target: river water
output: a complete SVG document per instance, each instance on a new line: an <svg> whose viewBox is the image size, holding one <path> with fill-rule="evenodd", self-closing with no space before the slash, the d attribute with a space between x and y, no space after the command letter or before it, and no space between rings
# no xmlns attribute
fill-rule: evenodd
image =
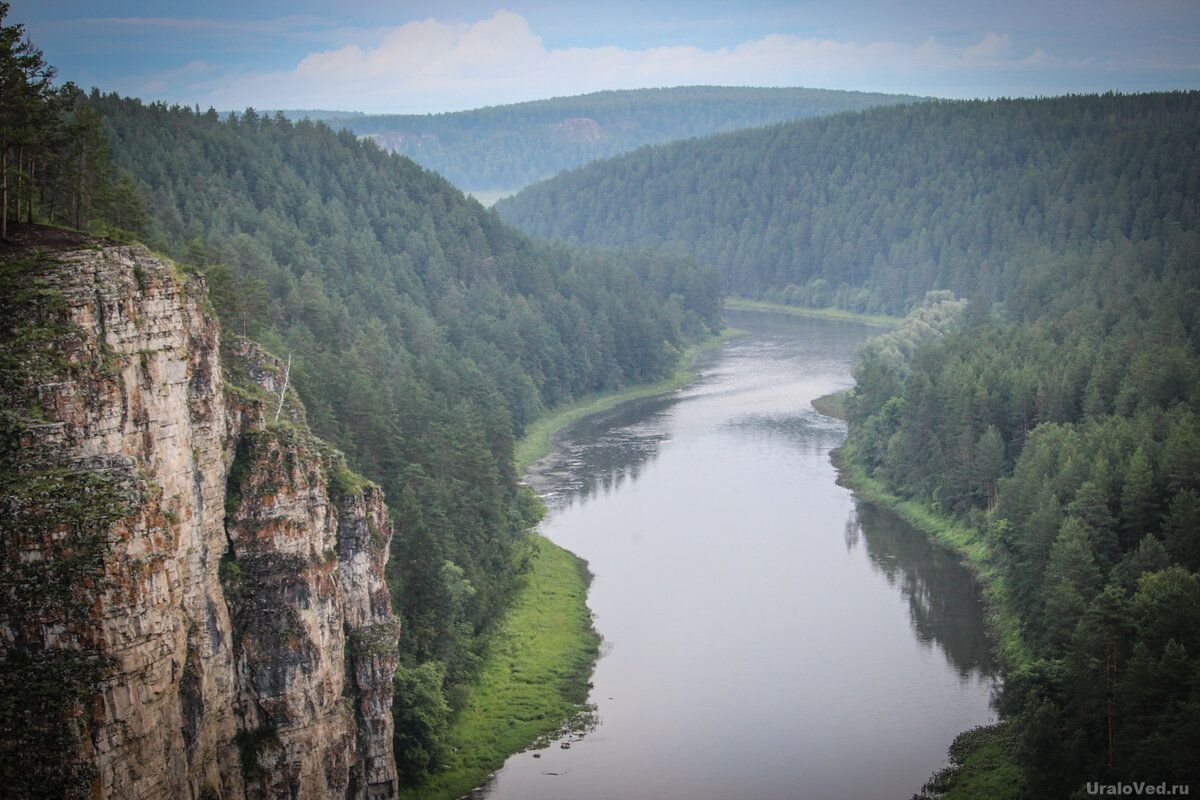
<svg viewBox="0 0 1200 800"><path fill-rule="evenodd" d="M530 479L550 509L542 533L587 560L595 576L588 599L604 644L593 678L594 727L586 734L512 757L481 793L491 800L775 800L907 800L944 761L946 750L957 732L995 719L991 701L997 685L977 584L955 558L884 510L857 502L835 479L828 452L844 439L845 426L812 410L811 399L851 385L850 369L857 346L879 330L855 324L749 312L729 312L728 322L751 333L705 356L698 381L672 395L627 404L565 431L557 451Z"/></svg>

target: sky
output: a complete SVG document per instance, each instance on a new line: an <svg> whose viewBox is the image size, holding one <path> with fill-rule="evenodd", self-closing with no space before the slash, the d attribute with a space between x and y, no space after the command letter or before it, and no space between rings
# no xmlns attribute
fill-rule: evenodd
<svg viewBox="0 0 1200 800"><path fill-rule="evenodd" d="M914 2L773 0L644 2L629 0L408 1L210 0L204 4L155 0L12 0L6 24L20 23L62 80L140 98L220 109L319 109L393 113L434 113L603 90L688 85L799 86L962 98L1200 88L1200 0L1009 0L1002 2L918 0Z"/></svg>

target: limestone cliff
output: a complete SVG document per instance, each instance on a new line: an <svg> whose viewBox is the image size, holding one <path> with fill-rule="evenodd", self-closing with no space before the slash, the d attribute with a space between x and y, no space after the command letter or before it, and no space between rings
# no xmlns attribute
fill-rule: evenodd
<svg viewBox="0 0 1200 800"><path fill-rule="evenodd" d="M276 419L284 366L247 341L226 346L223 369L218 327L205 308L203 283L139 247L79 243L0 253L0 391L0 781L6 796L144 799L375 798L394 794L391 699L397 629L383 575L392 530L380 490L347 470L341 455L308 432L298 400L289 391Z"/></svg>

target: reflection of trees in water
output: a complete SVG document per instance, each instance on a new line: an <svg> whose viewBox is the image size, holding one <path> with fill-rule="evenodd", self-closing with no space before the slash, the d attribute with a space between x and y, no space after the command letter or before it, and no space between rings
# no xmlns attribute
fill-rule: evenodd
<svg viewBox="0 0 1200 800"><path fill-rule="evenodd" d="M563 509L601 494L608 495L630 481L636 481L644 469L657 458L662 445L668 438L665 422L665 411L679 400L673 395L624 404L612 410L587 418L567 429L556 444L556 451L549 462L528 479L548 506L554 509Z"/></svg>
<svg viewBox="0 0 1200 800"><path fill-rule="evenodd" d="M744 414L725 423L725 427L746 434L782 439L807 451L824 453L840 444L845 438L845 425L812 410L798 413L792 412Z"/></svg>
<svg viewBox="0 0 1200 800"><path fill-rule="evenodd" d="M997 674L991 643L986 634L984 611L975 579L954 553L929 541L927 537L885 509L858 501L847 522L845 536L848 549L852 549L861 541L865 541L866 552L873 566L884 575L890 585L897 586L908 601L912 623L918 639L927 644L937 643L963 679L974 675L993 676Z"/></svg>

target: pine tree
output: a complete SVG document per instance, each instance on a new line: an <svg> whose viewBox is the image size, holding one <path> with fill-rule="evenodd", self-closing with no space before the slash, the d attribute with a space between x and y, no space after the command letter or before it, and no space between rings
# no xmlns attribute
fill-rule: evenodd
<svg viewBox="0 0 1200 800"><path fill-rule="evenodd" d="M1122 548L1126 551L1134 547L1144 534L1158 529L1158 524L1153 473L1144 449L1140 446L1131 457L1125 476L1121 494Z"/></svg>
<svg viewBox="0 0 1200 800"><path fill-rule="evenodd" d="M16 169L22 169L22 148L35 146L44 135L49 123L46 112L50 102L54 69L44 61L42 52L33 46L26 36L22 24L4 25L10 6L8 2L0 2L0 241L8 238L9 194L13 155L18 154Z"/></svg>

